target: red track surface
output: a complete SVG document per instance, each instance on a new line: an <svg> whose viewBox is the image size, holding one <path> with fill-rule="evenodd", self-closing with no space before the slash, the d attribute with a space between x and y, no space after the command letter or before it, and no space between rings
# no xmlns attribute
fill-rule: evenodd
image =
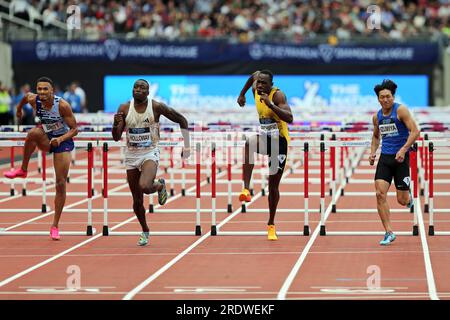
<svg viewBox="0 0 450 320"><path fill-rule="evenodd" d="M152 236L148 247L137 247L138 236L101 236L103 213L94 213L94 227L98 232L93 236L62 236L61 241L53 241L47 236L0 236L0 299L176 299L411 299L450 298L450 256L448 236L428 236L428 214L423 213L423 196L420 200L419 236L401 236L389 247L380 247L381 236L320 236L317 229L320 216L316 211L309 216L311 232L310 236L280 236L278 241L269 242L265 236L210 236L211 218L209 212L202 213L202 236ZM337 213L330 213L326 222L327 231L383 231L377 213L345 213L345 209L376 209L375 196L344 196L338 198ZM195 231L195 213L159 213L156 206L155 213L147 215L151 231ZM265 231L269 212L240 214L240 202L233 196L233 217L219 229L225 231ZM141 231L132 211L131 196L109 197L109 208L130 208L129 213L109 213L109 226L116 231ZM36 217L42 217L12 230L49 230L52 215L36 213L0 213L0 228L6 228ZM303 213L277 213L276 221L277 231L303 231ZM281 184L281 192L299 192L298 196L282 196L278 208L303 208L303 185ZM0 208L41 208L41 198L32 196L12 198L3 195L0 199ZM86 213L63 213L60 227L62 231L86 230ZM412 231L413 214L393 212L392 217L394 229L398 231ZM195 208L195 196L181 197L178 183L175 196L163 208ZM267 208L267 196L261 196L259 184L255 184L254 201L247 208ZM68 285L70 265L80 269L80 288L70 289ZM450 219L444 214L435 213L435 227L440 230L450 230ZM374 191L372 183L350 184L345 187L345 192ZM371 268L379 268L380 287L368 287L372 273ZM435 196L435 208L449 207L448 197ZM68 191L85 191L86 184L68 184ZM317 210L319 206L319 196L310 196L309 208ZM227 197L222 196L217 198L217 208L227 209ZM356 172L351 178L372 179L374 174ZM210 196L202 198L202 208L211 208ZM118 191L128 191L128 185L110 184L109 190L122 186ZM217 224L229 217L230 213L217 213ZM67 206L85 198L69 196L66 202ZM101 197L93 201L93 208L103 208L103 201ZM364 155L359 168L371 170ZM320 184L310 184L310 192L320 192ZM393 196L389 196L391 208L400 209ZM448 191L448 185L435 185L435 191ZM125 169L122 174L109 174L112 179L125 178ZM226 184L218 184L217 192L227 192ZM286 170L286 177L302 178L300 173L291 174ZM318 169L317 156L310 165L311 169ZM2 184L0 192L9 192L9 185ZM330 199L327 186L326 209L330 208ZM206 184L200 191L210 193L210 185ZM242 186L235 184L232 192L239 192ZM88 208L84 202L71 208ZM53 209L53 197L48 197L48 205ZM49 162L48 176L52 177L52 168ZM233 179L241 179L241 174L233 174ZM191 182L186 188L196 192ZM28 190L41 188L30 184ZM309 178L319 178L319 174L311 174ZM99 193L101 188L98 183L94 186ZM187 174L187 178L194 179L194 174ZM226 173L217 178L226 180ZM83 174L72 174L71 179ZM16 185L16 190L21 191L20 185ZM55 190L49 186L48 192Z"/></svg>

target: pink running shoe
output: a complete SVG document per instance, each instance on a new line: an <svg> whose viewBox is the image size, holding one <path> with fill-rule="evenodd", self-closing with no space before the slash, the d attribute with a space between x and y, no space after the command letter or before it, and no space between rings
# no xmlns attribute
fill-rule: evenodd
<svg viewBox="0 0 450 320"><path fill-rule="evenodd" d="M59 232L58 228L52 226L50 231L50 235L53 240L58 240L60 239Z"/></svg>
<svg viewBox="0 0 450 320"><path fill-rule="evenodd" d="M15 169L8 171L4 172L4 176L7 178L11 179L16 178L26 178L27 176L27 172L20 168L16 169Z"/></svg>

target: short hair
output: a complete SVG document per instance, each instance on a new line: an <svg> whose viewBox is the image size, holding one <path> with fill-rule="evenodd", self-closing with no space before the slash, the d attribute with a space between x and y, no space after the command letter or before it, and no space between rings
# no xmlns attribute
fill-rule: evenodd
<svg viewBox="0 0 450 320"><path fill-rule="evenodd" d="M145 82L148 86L149 87L150 86L148 81L144 79L140 78L141 79L137 79L135 82L136 84L137 81L141 81Z"/></svg>
<svg viewBox="0 0 450 320"><path fill-rule="evenodd" d="M49 78L44 76L45 77L41 77L37 79L36 84L40 82L46 82L50 83L51 86L54 87L53 81Z"/></svg>
<svg viewBox="0 0 450 320"><path fill-rule="evenodd" d="M385 89L390 90L392 95L395 95L397 87L397 86L392 80L388 79L384 79L382 83L375 86L374 89L374 90L378 97L379 96L379 92Z"/></svg>
<svg viewBox="0 0 450 320"><path fill-rule="evenodd" d="M272 83L273 81L273 73L269 70L266 69L261 71L260 70L260 74L264 74L268 75Z"/></svg>

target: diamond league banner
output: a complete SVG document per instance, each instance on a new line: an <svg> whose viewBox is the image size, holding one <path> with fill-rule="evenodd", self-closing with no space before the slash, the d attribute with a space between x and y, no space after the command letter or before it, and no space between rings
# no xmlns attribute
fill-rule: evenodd
<svg viewBox="0 0 450 320"><path fill-rule="evenodd" d="M438 60L438 47L436 43L413 44L371 45L350 45L332 46L324 44L316 45L291 45L262 43L244 44L229 44L225 42L129 42L109 39L102 42L83 42L77 41L67 42L45 41L17 41L12 43L14 63L37 62L73 62L77 61L96 62L131 62L138 61L142 63L166 62L203 64L236 61L281 61L296 64L359 64L363 65L372 64L435 64Z"/></svg>

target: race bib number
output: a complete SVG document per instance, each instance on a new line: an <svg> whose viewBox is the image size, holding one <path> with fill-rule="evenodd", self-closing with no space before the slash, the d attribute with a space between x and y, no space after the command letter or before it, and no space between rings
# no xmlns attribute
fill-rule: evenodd
<svg viewBox="0 0 450 320"><path fill-rule="evenodd" d="M386 123L384 124L380 124L379 127L380 133L382 136L383 137L390 137L399 135L397 127L395 124L396 123Z"/></svg>
<svg viewBox="0 0 450 320"><path fill-rule="evenodd" d="M54 122L56 123L44 124L44 123L42 124L45 132L49 132L58 130L62 128L63 128L63 126L61 122Z"/></svg>
<svg viewBox="0 0 450 320"><path fill-rule="evenodd" d="M129 140L128 142L130 147L137 148L146 148L151 146L152 145L152 141L151 137L150 128L146 127L148 128L129 128Z"/></svg>

